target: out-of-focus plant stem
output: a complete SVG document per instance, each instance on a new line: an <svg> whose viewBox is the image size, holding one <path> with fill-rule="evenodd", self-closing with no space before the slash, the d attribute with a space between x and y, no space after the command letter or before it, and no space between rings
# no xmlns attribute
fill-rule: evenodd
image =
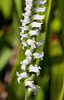
<svg viewBox="0 0 64 100"><path fill-rule="evenodd" d="M62 31L63 44L63 50L64 48L64 0L58 0L58 3L61 16L60 15L61 19Z"/></svg>
<svg viewBox="0 0 64 100"><path fill-rule="evenodd" d="M63 84L62 89L60 95L59 100L63 100L64 92L64 81Z"/></svg>

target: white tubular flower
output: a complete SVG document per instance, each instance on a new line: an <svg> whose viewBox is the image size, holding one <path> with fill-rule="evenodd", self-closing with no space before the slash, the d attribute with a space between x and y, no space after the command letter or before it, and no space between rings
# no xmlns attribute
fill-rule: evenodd
<svg viewBox="0 0 64 100"><path fill-rule="evenodd" d="M42 23L37 22L33 22L32 25L32 29L33 27L41 29L41 25Z"/></svg>
<svg viewBox="0 0 64 100"><path fill-rule="evenodd" d="M35 41L31 39L28 39L27 42L27 44L31 46L32 49L35 49L36 48L35 43Z"/></svg>
<svg viewBox="0 0 64 100"><path fill-rule="evenodd" d="M25 0L26 2L26 6L28 4L32 4L32 0Z"/></svg>
<svg viewBox="0 0 64 100"><path fill-rule="evenodd" d="M37 7L35 11L36 12L45 12L45 7Z"/></svg>
<svg viewBox="0 0 64 100"><path fill-rule="evenodd" d="M40 73L40 68L41 70L40 65L38 68L36 63L34 67L32 64L31 64L29 68L29 72L33 72L37 73L37 77Z"/></svg>
<svg viewBox="0 0 64 100"><path fill-rule="evenodd" d="M24 16L24 18L29 18L27 17L31 15L31 11L30 8L27 12L23 13L22 12L22 16Z"/></svg>
<svg viewBox="0 0 64 100"><path fill-rule="evenodd" d="M37 94L40 87L37 85L32 84L35 82L33 81L25 81L25 86L28 86L33 89L34 94Z"/></svg>
<svg viewBox="0 0 64 100"><path fill-rule="evenodd" d="M21 68L23 70L27 69L26 68L25 69L26 65L30 62L26 59L20 62L21 65L22 63Z"/></svg>
<svg viewBox="0 0 64 100"><path fill-rule="evenodd" d="M36 42L36 46L42 46L43 40L41 39L37 41Z"/></svg>
<svg viewBox="0 0 64 100"><path fill-rule="evenodd" d="M20 38L22 42L22 40L24 38L28 38L28 34L20 34L22 37Z"/></svg>
<svg viewBox="0 0 64 100"><path fill-rule="evenodd" d="M41 20L42 23L43 18L44 20L45 15L40 15L36 14L35 16L34 14L34 20Z"/></svg>
<svg viewBox="0 0 64 100"><path fill-rule="evenodd" d="M30 19L25 19L27 20L19 20L22 22L22 26L24 26L29 23L30 23Z"/></svg>
<svg viewBox="0 0 64 100"><path fill-rule="evenodd" d="M29 32L30 36L34 36L34 35L38 36L39 34L38 28L37 30L30 30Z"/></svg>
<svg viewBox="0 0 64 100"><path fill-rule="evenodd" d="M30 4L25 7L25 11L31 10L32 5Z"/></svg>
<svg viewBox="0 0 64 100"><path fill-rule="evenodd" d="M20 80L23 78L28 78L28 76L26 72L24 72L20 74L17 72L16 73L17 77L18 76L17 80L20 85Z"/></svg>
<svg viewBox="0 0 64 100"><path fill-rule="evenodd" d="M34 81L25 81L25 86L29 86L33 89L35 89L35 85L34 84L33 85Z"/></svg>
<svg viewBox="0 0 64 100"><path fill-rule="evenodd" d="M34 59L39 58L41 58L42 59L44 55L44 52L40 52L42 53L33 53L34 57Z"/></svg>
<svg viewBox="0 0 64 100"><path fill-rule="evenodd" d="M28 46L27 45L25 41L22 41L23 46L22 49L25 49L23 48Z"/></svg>
<svg viewBox="0 0 64 100"><path fill-rule="evenodd" d="M30 61L32 58L32 56L31 58L32 54L30 50L31 49L28 49L25 51L26 59Z"/></svg>
<svg viewBox="0 0 64 100"><path fill-rule="evenodd" d="M23 26L25 27L19 27L22 31L29 30L29 27L27 26Z"/></svg>
<svg viewBox="0 0 64 100"><path fill-rule="evenodd" d="M37 5L42 4L42 5L46 3L46 0L37 0Z"/></svg>

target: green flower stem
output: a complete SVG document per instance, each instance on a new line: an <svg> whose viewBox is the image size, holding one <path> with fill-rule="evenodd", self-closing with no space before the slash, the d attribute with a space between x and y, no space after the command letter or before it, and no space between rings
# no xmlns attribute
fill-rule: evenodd
<svg viewBox="0 0 64 100"><path fill-rule="evenodd" d="M31 95L32 95L33 91L32 88L29 92L28 90L29 89L25 87L25 100L29 100ZM30 81L34 80L35 76L35 74L31 74L33 75L29 78L25 80Z"/></svg>

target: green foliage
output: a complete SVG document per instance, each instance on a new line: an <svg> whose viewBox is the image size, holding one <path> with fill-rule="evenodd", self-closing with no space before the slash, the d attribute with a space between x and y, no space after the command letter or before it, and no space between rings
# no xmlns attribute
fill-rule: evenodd
<svg viewBox="0 0 64 100"><path fill-rule="evenodd" d="M5 46L5 48L4 46L0 52L0 72L1 72L9 60L12 54L12 51L9 47Z"/></svg>
<svg viewBox="0 0 64 100"><path fill-rule="evenodd" d="M12 12L13 0L0 0L0 8L3 14L6 19L9 18L10 18Z"/></svg>
<svg viewBox="0 0 64 100"><path fill-rule="evenodd" d="M62 28L62 32L63 36L62 34L63 38L63 49L64 47L64 10L63 12L64 6L64 0L60 0L62 1L58 0L58 3L61 16L61 22Z"/></svg>

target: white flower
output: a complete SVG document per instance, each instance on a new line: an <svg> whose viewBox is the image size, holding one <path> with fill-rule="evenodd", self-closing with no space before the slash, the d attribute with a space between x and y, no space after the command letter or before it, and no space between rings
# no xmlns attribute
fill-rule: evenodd
<svg viewBox="0 0 64 100"><path fill-rule="evenodd" d="M39 58L41 58L42 59L44 55L44 52L40 52L42 53L33 53L34 57L34 59Z"/></svg>
<svg viewBox="0 0 64 100"><path fill-rule="evenodd" d="M31 49L28 49L25 51L26 59L30 61L32 58L32 56L31 58L32 54L30 50Z"/></svg>
<svg viewBox="0 0 64 100"><path fill-rule="evenodd" d="M37 73L37 77L40 73L40 68L41 70L40 65L38 68L36 63L34 67L32 64L31 64L29 68L29 72L33 72Z"/></svg>
<svg viewBox="0 0 64 100"><path fill-rule="evenodd" d="M44 20L45 15L40 15L36 14L35 16L34 14L34 20L41 20L42 23L43 18Z"/></svg>
<svg viewBox="0 0 64 100"><path fill-rule="evenodd" d="M28 46L27 45L25 41L22 41L23 46L22 49L25 49L23 48Z"/></svg>
<svg viewBox="0 0 64 100"><path fill-rule="evenodd" d="M37 94L39 89L40 89L40 86L36 85L36 88L33 90L35 95Z"/></svg>
<svg viewBox="0 0 64 100"><path fill-rule="evenodd" d="M28 20L28 16L32 15L31 14L31 10L29 10L26 12L21 14L25 17L23 18L27 18Z"/></svg>
<svg viewBox="0 0 64 100"><path fill-rule="evenodd" d="M36 46L42 46L43 40L41 39L37 41L36 42Z"/></svg>
<svg viewBox="0 0 64 100"><path fill-rule="evenodd" d="M35 49L36 48L35 43L35 41L31 39L28 39L27 42L27 44L31 46L32 49Z"/></svg>
<svg viewBox="0 0 64 100"><path fill-rule="evenodd" d="M32 84L35 82L33 81L25 81L25 86L28 86L33 89L34 94L38 94L37 93L40 87L37 85Z"/></svg>
<svg viewBox="0 0 64 100"><path fill-rule="evenodd" d="M28 34L20 34L22 37L20 38L22 42L22 40L24 38L28 38Z"/></svg>
<svg viewBox="0 0 64 100"><path fill-rule="evenodd" d="M21 68L23 70L27 69L26 68L25 69L26 65L30 62L26 59L20 62L21 65L22 63Z"/></svg>
<svg viewBox="0 0 64 100"><path fill-rule="evenodd" d="M36 35L37 37L39 34L38 28L37 30L30 30L29 32L30 36Z"/></svg>
<svg viewBox="0 0 64 100"><path fill-rule="evenodd" d="M37 0L37 5L42 4L42 5L46 3L46 0Z"/></svg>
<svg viewBox="0 0 64 100"><path fill-rule="evenodd" d="M33 89L35 89L35 85L34 84L33 85L34 81L25 81L25 86L29 86Z"/></svg>
<svg viewBox="0 0 64 100"><path fill-rule="evenodd" d="M28 78L28 76L26 72L24 72L20 74L17 72L16 73L17 77L18 76L17 80L20 85L20 80L23 78Z"/></svg>
<svg viewBox="0 0 64 100"><path fill-rule="evenodd" d="M30 23L30 19L22 20L23 19L19 20L22 22L22 26L24 26L29 23Z"/></svg>
<svg viewBox="0 0 64 100"><path fill-rule="evenodd" d="M32 54L30 50L31 49L27 49L25 52L26 57L27 56L31 56Z"/></svg>
<svg viewBox="0 0 64 100"><path fill-rule="evenodd" d="M27 4L31 4L33 0L25 0Z"/></svg>
<svg viewBox="0 0 64 100"><path fill-rule="evenodd" d="M32 28L33 27L41 29L41 25L42 23L37 22L33 22L32 24Z"/></svg>
<svg viewBox="0 0 64 100"><path fill-rule="evenodd" d="M22 31L29 30L29 26L25 26L23 27L19 27Z"/></svg>
<svg viewBox="0 0 64 100"><path fill-rule="evenodd" d="M36 12L45 12L45 7L37 7L35 11Z"/></svg>
<svg viewBox="0 0 64 100"><path fill-rule="evenodd" d="M25 7L25 11L31 10L32 4L30 4Z"/></svg>

